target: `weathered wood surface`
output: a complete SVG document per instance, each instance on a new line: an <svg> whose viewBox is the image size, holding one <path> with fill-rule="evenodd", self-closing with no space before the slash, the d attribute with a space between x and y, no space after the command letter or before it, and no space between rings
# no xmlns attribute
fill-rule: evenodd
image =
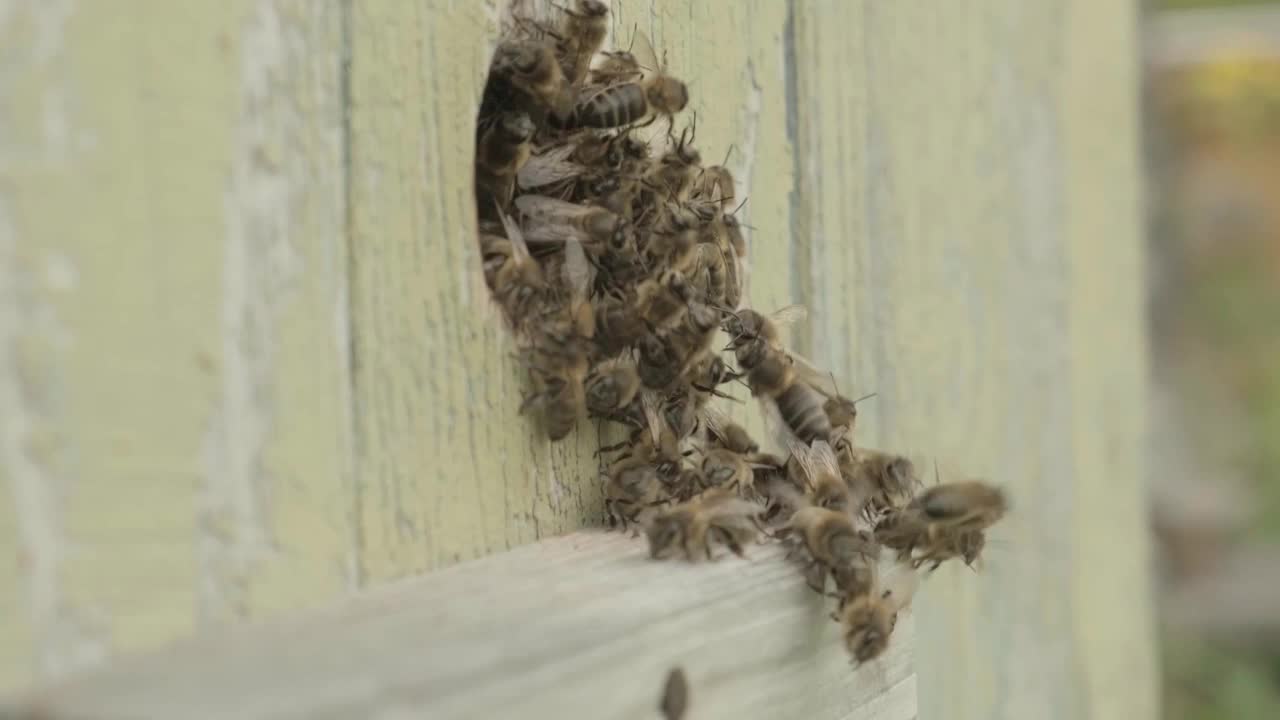
<svg viewBox="0 0 1280 720"><path fill-rule="evenodd" d="M9 2L0 8L0 402L0 537L15 550L0 553L0 686L17 686L239 620L305 607L380 583L600 522L594 427L553 448L516 412L521 387L506 338L485 310L469 198L473 111L497 28L498 2L245 0L233 2ZM1154 718L1155 682L1142 504L1144 372L1137 127L1137 18L1133 3L1108 0L970 0L963 2L614 0L616 36L644 28L692 88L703 154L726 152L749 200L752 304L763 309L804 301L814 312L795 340L852 392L878 392L860 418L865 443L907 449L951 475L982 475L1009 485L1017 508L980 576L941 570L917 602L921 717Z"/></svg>
<svg viewBox="0 0 1280 720"><path fill-rule="evenodd" d="M52 717L149 720L423 717L440 718L655 718L665 676L672 666L682 666L690 683L690 718L852 718L910 720L916 716L915 678L909 662L913 627L910 612L902 614L892 651L854 672L823 600L809 589L777 545L755 549L745 561L730 556L709 564L651 563L643 539L595 531L571 534L370 591L342 608L178 645L151 657L124 661L108 672L72 681L27 698L19 710L40 709Z"/></svg>

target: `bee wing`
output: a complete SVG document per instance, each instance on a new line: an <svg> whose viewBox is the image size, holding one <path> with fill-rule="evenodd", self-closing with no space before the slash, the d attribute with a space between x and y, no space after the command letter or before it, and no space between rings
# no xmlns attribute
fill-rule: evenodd
<svg viewBox="0 0 1280 720"><path fill-rule="evenodd" d="M636 30L633 54L637 64L647 77L660 72L660 65L652 44L646 33Z"/></svg>
<svg viewBox="0 0 1280 720"><path fill-rule="evenodd" d="M813 470L838 478L842 477L837 459L834 451L826 441L816 440L808 449L809 460Z"/></svg>
<svg viewBox="0 0 1280 720"><path fill-rule="evenodd" d="M804 319L807 317L807 307L801 304L794 304L780 308L769 315L767 318L780 328L788 326Z"/></svg>
<svg viewBox="0 0 1280 720"><path fill-rule="evenodd" d="M650 433L653 445L655 448L659 445L663 421L661 415L660 402L656 393L647 390L642 392L642 407L648 429Z"/></svg>
<svg viewBox="0 0 1280 720"><path fill-rule="evenodd" d="M723 410L708 404L700 410L700 415L708 430L718 438L723 439L724 428L731 422L728 416Z"/></svg>
<svg viewBox="0 0 1280 720"><path fill-rule="evenodd" d="M798 378L828 398L839 396L838 389L831 373L823 370L818 367L811 361L795 352L788 350L787 352L792 361L792 368Z"/></svg>
<svg viewBox="0 0 1280 720"><path fill-rule="evenodd" d="M519 224L506 214L499 205L497 212L511 245L513 258L516 263L523 263L530 260L529 250Z"/></svg>
<svg viewBox="0 0 1280 720"><path fill-rule="evenodd" d="M813 487L823 468L819 460L814 456L813 448L793 437L788 440L790 452L800 465L804 473L807 485Z"/></svg>
<svg viewBox="0 0 1280 720"><path fill-rule="evenodd" d="M558 224L564 224L568 221L588 214L594 211L593 207L570 202L543 195L528 194L519 196L515 200L515 204L522 214L531 219Z"/></svg>
<svg viewBox="0 0 1280 720"><path fill-rule="evenodd" d="M542 220L533 220L525 229L525 240L528 245L537 246L561 246L572 240L581 243L590 239L585 233L571 225L559 222Z"/></svg>
<svg viewBox="0 0 1280 720"><path fill-rule="evenodd" d="M588 261L581 242L576 238L571 237L566 240L564 248L565 257L562 270L565 283L574 298L585 299L589 294L589 290L592 280L592 267Z"/></svg>
<svg viewBox="0 0 1280 720"><path fill-rule="evenodd" d="M583 166L568 160L576 149L573 144L566 144L547 151L541 154L532 156L518 171L518 182L521 189L538 188L581 175L584 170Z"/></svg>

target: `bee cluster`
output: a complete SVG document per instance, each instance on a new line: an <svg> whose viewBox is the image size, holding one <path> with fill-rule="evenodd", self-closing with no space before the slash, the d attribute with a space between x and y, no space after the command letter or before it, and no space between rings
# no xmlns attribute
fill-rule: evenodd
<svg viewBox="0 0 1280 720"><path fill-rule="evenodd" d="M797 305L766 315L743 306L745 239L735 214L735 181L724 165L704 166L694 145L695 121L676 136L674 118L689 103L686 84L666 73L643 34L637 33L632 52L604 52L609 10L600 0L576 0L549 23L519 16L494 54L479 114L475 176L484 275L493 296L514 334L532 387L520 410L538 414L551 441L565 439L584 416L620 423L629 433L623 442L600 450L609 526L644 528L653 558L711 559L720 545L740 556L753 541L784 542L811 587L824 594L833 584L846 643L856 663L871 660L886 649L898 610L909 602L918 568L958 558L971 565L983 551L986 530L1007 511L1003 491L978 481L937 484L925 490L909 458L855 445L856 402L840 394L834 379L782 344L782 327L804 316ZM750 434L712 403L737 381L757 399L782 453L765 452ZM712 344L723 331L733 367Z"/></svg>

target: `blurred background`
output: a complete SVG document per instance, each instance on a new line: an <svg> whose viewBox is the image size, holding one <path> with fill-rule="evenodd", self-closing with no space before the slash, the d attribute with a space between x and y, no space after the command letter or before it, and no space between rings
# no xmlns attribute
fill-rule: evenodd
<svg viewBox="0 0 1280 720"><path fill-rule="evenodd" d="M1151 418L1153 522L1157 538L1163 631L1165 716L1172 720L1280 717L1280 102L1280 3L1255 0L1150 0L1145 23L1146 101L1153 378Z"/></svg>

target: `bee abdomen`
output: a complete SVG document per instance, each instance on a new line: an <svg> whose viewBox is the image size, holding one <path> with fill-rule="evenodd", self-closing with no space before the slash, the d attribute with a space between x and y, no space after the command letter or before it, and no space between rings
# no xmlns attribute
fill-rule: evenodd
<svg viewBox="0 0 1280 720"><path fill-rule="evenodd" d="M832 431L829 420L823 408L823 397L804 382L795 382L775 398L780 414L793 433L803 442L810 443L816 440L828 440Z"/></svg>
<svg viewBox="0 0 1280 720"><path fill-rule="evenodd" d="M584 128L606 129L623 126L639 120L648 113L648 105L643 87L638 83L628 83L608 88L578 101L564 123L565 129Z"/></svg>

